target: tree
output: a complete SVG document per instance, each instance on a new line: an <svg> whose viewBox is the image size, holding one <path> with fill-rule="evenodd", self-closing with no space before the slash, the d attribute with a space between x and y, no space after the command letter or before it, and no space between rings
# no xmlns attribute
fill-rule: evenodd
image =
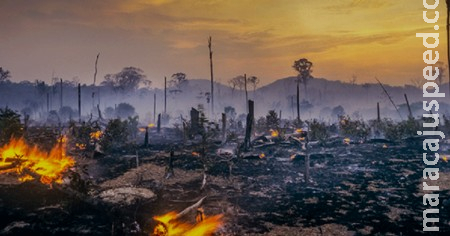
<svg viewBox="0 0 450 236"><path fill-rule="evenodd" d="M23 133L23 128L21 123L20 122L20 114L6 107L5 109L0 109L0 144L4 144L8 142L9 142L10 138L19 138Z"/></svg>
<svg viewBox="0 0 450 236"><path fill-rule="evenodd" d="M256 88L260 81L258 77L254 76L251 76L247 78L247 81L251 84L252 84L254 92L255 92Z"/></svg>
<svg viewBox="0 0 450 236"><path fill-rule="evenodd" d="M332 116L335 116L340 117L344 115L345 115L345 111L343 107L340 105L335 107L332 110Z"/></svg>
<svg viewBox="0 0 450 236"><path fill-rule="evenodd" d="M108 74L105 76L105 80L100 84L111 87L116 91L120 91L124 93L136 91L141 84L148 86L151 84L151 81L146 79L146 77L141 69L133 67L125 67L119 72L115 74Z"/></svg>
<svg viewBox="0 0 450 236"><path fill-rule="evenodd" d="M4 82L8 80L11 76L10 72L8 70L4 70L1 66L0 69L0 82Z"/></svg>
<svg viewBox="0 0 450 236"><path fill-rule="evenodd" d="M169 82L172 88L170 91L170 93L174 93L176 94L182 92L182 87L187 81L186 74L181 72L177 72L179 73L175 73L171 76L172 78L173 79Z"/></svg>
<svg viewBox="0 0 450 236"><path fill-rule="evenodd" d="M124 119L130 117L134 116L135 114L135 108L131 105L127 103L119 103L117 107L115 112L117 116Z"/></svg>
<svg viewBox="0 0 450 236"><path fill-rule="evenodd" d="M299 91L299 85L301 82L304 86L305 90L305 96L307 99L307 84L310 78L312 78L311 73L312 72L311 68L313 64L313 63L309 61L305 58L303 58L294 62L293 68L298 72L297 78L296 83L297 81L297 120L300 121L300 109L299 104L300 106Z"/></svg>

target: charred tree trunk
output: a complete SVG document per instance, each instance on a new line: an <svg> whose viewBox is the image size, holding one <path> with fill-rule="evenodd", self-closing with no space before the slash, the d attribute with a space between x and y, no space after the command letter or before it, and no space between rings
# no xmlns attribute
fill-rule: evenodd
<svg viewBox="0 0 450 236"><path fill-rule="evenodd" d="M380 122L381 121L380 110L379 102L377 102L377 121Z"/></svg>
<svg viewBox="0 0 450 236"><path fill-rule="evenodd" d="M161 114L158 114L157 125L157 133L160 133L161 129Z"/></svg>
<svg viewBox="0 0 450 236"><path fill-rule="evenodd" d="M193 108L192 108L190 112L191 124L191 128L190 133L193 134L197 134L199 132L200 120L200 116L199 111Z"/></svg>
<svg viewBox="0 0 450 236"><path fill-rule="evenodd" d="M305 144L305 181L307 185L309 183L310 173L310 157L308 148L309 140L309 131L305 138L306 143Z"/></svg>
<svg viewBox="0 0 450 236"><path fill-rule="evenodd" d="M226 143L226 124L227 120L226 115L225 113L222 113L222 143Z"/></svg>
<svg viewBox="0 0 450 236"><path fill-rule="evenodd" d="M411 119L413 119L414 118L412 112L408 99L407 95L405 93L404 95L406 102L406 103L408 110L409 114L408 118Z"/></svg>
<svg viewBox="0 0 450 236"><path fill-rule="evenodd" d="M154 102L153 106L154 104L153 111L153 121L155 124L156 120L156 91L154 94Z"/></svg>
<svg viewBox="0 0 450 236"><path fill-rule="evenodd" d="M213 38L209 37L208 45L209 49L210 68L211 80L211 109L213 117L214 115L214 83L213 72L213 68L212 53L213 55L212 48L212 39Z"/></svg>
<svg viewBox="0 0 450 236"><path fill-rule="evenodd" d="M244 83L245 93L245 97L246 101L245 102L247 105L247 110L249 109L248 102L248 98L247 83L247 78L245 73L244 75Z"/></svg>
<svg viewBox="0 0 450 236"><path fill-rule="evenodd" d="M297 121L300 122L300 103L299 99L300 101L299 88L299 83L297 80L297 84L296 91L297 92L296 97L297 105L296 103L297 109Z"/></svg>
<svg viewBox="0 0 450 236"><path fill-rule="evenodd" d="M94 78L93 84L95 87L96 82L97 70L97 66L100 53L98 53L96 57L95 63L95 67Z"/></svg>
<svg viewBox="0 0 450 236"><path fill-rule="evenodd" d="M147 147L149 142L148 125L145 129L145 135L144 142L144 146Z"/></svg>
<svg viewBox="0 0 450 236"><path fill-rule="evenodd" d="M79 123L81 123L81 86L82 85L78 84L78 109Z"/></svg>
<svg viewBox="0 0 450 236"><path fill-rule="evenodd" d="M164 114L167 114L167 79L168 78L164 77Z"/></svg>
<svg viewBox="0 0 450 236"><path fill-rule="evenodd" d="M254 117L254 103L252 100L248 100L248 109L249 107L246 123L246 130L244 142L244 150L248 150L251 146L251 136L253 123Z"/></svg>
<svg viewBox="0 0 450 236"><path fill-rule="evenodd" d="M60 109L62 109L63 105L63 82L61 78L60 80Z"/></svg>

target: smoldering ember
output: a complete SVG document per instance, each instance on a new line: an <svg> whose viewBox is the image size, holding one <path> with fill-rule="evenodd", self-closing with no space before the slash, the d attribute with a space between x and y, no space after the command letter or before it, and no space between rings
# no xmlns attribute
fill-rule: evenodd
<svg viewBox="0 0 450 236"><path fill-rule="evenodd" d="M442 58L449 55L445 43L448 30L444 8L448 2L399 0L393 1L346 0L338 1L214 1L192 0L54 1L18 1L0 0L0 208L0 235L78 235L225 236L370 235L428 235L450 235L450 138L449 63Z"/></svg>

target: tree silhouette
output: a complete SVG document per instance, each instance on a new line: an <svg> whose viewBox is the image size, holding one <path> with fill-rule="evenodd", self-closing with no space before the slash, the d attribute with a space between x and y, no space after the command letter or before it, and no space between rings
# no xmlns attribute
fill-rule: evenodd
<svg viewBox="0 0 450 236"><path fill-rule="evenodd" d="M105 80L100 84L111 87L116 91L120 91L124 93L129 92L133 92L138 89L140 84L147 86L151 85L151 81L146 79L146 77L141 69L133 67L125 67L119 73L113 74L108 74L105 76Z"/></svg>
<svg viewBox="0 0 450 236"><path fill-rule="evenodd" d="M4 70L1 66L0 69L0 82L3 82L10 78L11 76L10 72L8 70Z"/></svg>
<svg viewBox="0 0 450 236"><path fill-rule="evenodd" d="M292 66L298 73L296 83L297 81L297 120L300 121L300 110L299 85L301 82L304 86L305 90L305 98L307 98L307 85L308 81L312 78L311 73L312 72L311 68L313 64L313 63L309 61L305 57L294 62L294 65Z"/></svg>
<svg viewBox="0 0 450 236"><path fill-rule="evenodd" d="M251 85L252 83L253 89L254 93L256 89L256 88L260 81L258 77L254 76L249 76L247 79L247 80Z"/></svg>
<svg viewBox="0 0 450 236"><path fill-rule="evenodd" d="M173 79L169 82L172 88L170 91L170 93L177 93L182 92L182 88L181 88L187 81L186 74L181 72L177 72L179 73L175 73L171 76L172 78Z"/></svg>

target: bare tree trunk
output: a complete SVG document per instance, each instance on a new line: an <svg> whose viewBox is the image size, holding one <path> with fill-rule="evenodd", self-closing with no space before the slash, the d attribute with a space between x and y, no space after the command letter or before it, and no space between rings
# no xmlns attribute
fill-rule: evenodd
<svg viewBox="0 0 450 236"><path fill-rule="evenodd" d="M407 95L405 93L404 95L406 102L406 104L408 109L409 115L409 119L413 119L414 118L412 112L408 99Z"/></svg>
<svg viewBox="0 0 450 236"><path fill-rule="evenodd" d="M247 105L247 110L249 109L248 102L248 98L247 83L247 78L245 73L244 76L244 80L245 96L246 102L245 102Z"/></svg>
<svg viewBox="0 0 450 236"><path fill-rule="evenodd" d="M252 100L248 100L248 113L246 123L246 130L244 142L244 150L248 150L251 146L251 140L252 127L254 119L254 103Z"/></svg>
<svg viewBox="0 0 450 236"><path fill-rule="evenodd" d="M210 66L211 80L211 106L212 116L214 116L214 85L213 68L212 53L213 55L212 48L212 39L213 38L209 37L208 45L209 49Z"/></svg>
<svg viewBox="0 0 450 236"><path fill-rule="evenodd" d="M381 121L380 110L379 102L377 102L377 119L378 123Z"/></svg>
<svg viewBox="0 0 450 236"><path fill-rule="evenodd" d="M157 122L156 121L156 91L154 94L154 102L153 117L153 123Z"/></svg>
<svg viewBox="0 0 450 236"><path fill-rule="evenodd" d="M78 84L78 111L79 119L79 123L81 123L81 86L82 85Z"/></svg>
<svg viewBox="0 0 450 236"><path fill-rule="evenodd" d="M300 122L300 101L299 86L299 81L297 81L297 88L296 86L297 91L296 89L297 94L296 98L297 102L297 121Z"/></svg>
<svg viewBox="0 0 450 236"><path fill-rule="evenodd" d="M95 67L94 78L93 84L95 87L96 82L97 70L97 66L100 53L98 53L96 57L95 63Z"/></svg>
<svg viewBox="0 0 450 236"><path fill-rule="evenodd" d="M166 114L167 110L166 112L167 104L167 79L168 78L164 77L164 114Z"/></svg>
<svg viewBox="0 0 450 236"><path fill-rule="evenodd" d="M63 82L61 78L60 80L60 109L62 109L63 105Z"/></svg>

